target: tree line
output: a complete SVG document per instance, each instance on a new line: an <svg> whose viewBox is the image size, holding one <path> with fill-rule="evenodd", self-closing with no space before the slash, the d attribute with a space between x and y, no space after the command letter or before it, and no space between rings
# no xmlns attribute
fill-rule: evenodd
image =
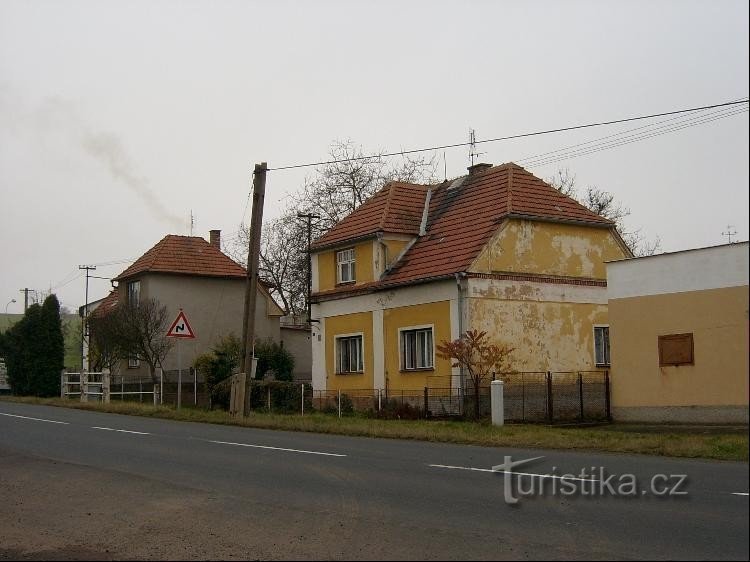
<svg viewBox="0 0 750 562"><path fill-rule="evenodd" d="M42 305L34 304L28 307L22 319L0 335L0 355L5 359L8 381L13 393L17 395L38 396L42 397L59 396L60 390L60 375L64 365L65 345L60 310L60 305L56 295L52 294L46 297Z"/></svg>

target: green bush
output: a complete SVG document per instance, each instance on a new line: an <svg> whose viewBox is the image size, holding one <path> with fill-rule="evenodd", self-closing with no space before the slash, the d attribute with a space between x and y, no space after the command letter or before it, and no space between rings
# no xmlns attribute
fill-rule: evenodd
<svg viewBox="0 0 750 562"><path fill-rule="evenodd" d="M268 371L273 371L275 380L289 382L293 380L294 358L283 346L271 340L258 340L255 345L255 356L257 359L257 363L255 375L255 380L262 380Z"/></svg>

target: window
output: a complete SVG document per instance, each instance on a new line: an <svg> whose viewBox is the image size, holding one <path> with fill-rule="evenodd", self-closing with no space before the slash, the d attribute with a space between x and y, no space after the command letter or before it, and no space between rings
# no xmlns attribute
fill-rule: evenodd
<svg viewBox="0 0 750 562"><path fill-rule="evenodd" d="M336 252L337 272L337 277L338 283L344 283L356 281L355 266L355 251L353 247L349 249L343 250Z"/></svg>
<svg viewBox="0 0 750 562"><path fill-rule="evenodd" d="M128 368L139 368L140 366L140 361L137 355L136 356L132 356L128 358Z"/></svg>
<svg viewBox="0 0 750 562"><path fill-rule="evenodd" d="M434 367L433 348L433 333L432 326L428 328L410 329L401 331L401 348L402 366L404 370L430 369Z"/></svg>
<svg viewBox="0 0 750 562"><path fill-rule="evenodd" d="M610 353L609 330L609 326L594 326L595 361L596 366L610 366Z"/></svg>
<svg viewBox="0 0 750 562"><path fill-rule="evenodd" d="M340 374L362 372L364 371L363 358L363 339L361 335L354 336L340 337L336 338L337 358L336 372Z"/></svg>
<svg viewBox="0 0 750 562"><path fill-rule="evenodd" d="M134 307L138 307L140 300L140 281L134 281L127 284L127 301L129 306Z"/></svg>
<svg viewBox="0 0 750 562"><path fill-rule="evenodd" d="M659 366L666 366L694 365L694 346L692 333L665 335L658 337L659 359Z"/></svg>

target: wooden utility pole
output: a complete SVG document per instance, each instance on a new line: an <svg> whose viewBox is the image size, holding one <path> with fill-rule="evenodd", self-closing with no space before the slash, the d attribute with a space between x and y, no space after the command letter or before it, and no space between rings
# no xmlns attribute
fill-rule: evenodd
<svg viewBox="0 0 750 562"><path fill-rule="evenodd" d="M243 350L241 358L241 367L240 374L245 376L244 388L252 375L252 363L255 335L255 316L257 301L259 257L260 251L260 244L267 166L266 161L255 165L253 184L253 198L247 266L247 274L243 326ZM241 404L235 402L236 414L244 416L245 404L243 399Z"/></svg>

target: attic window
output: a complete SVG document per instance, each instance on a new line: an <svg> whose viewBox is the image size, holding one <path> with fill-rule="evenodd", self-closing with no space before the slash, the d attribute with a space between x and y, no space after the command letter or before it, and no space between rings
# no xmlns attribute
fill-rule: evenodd
<svg viewBox="0 0 750 562"><path fill-rule="evenodd" d="M354 247L336 252L337 278L338 283L347 283L356 281L355 263L355 252Z"/></svg>

